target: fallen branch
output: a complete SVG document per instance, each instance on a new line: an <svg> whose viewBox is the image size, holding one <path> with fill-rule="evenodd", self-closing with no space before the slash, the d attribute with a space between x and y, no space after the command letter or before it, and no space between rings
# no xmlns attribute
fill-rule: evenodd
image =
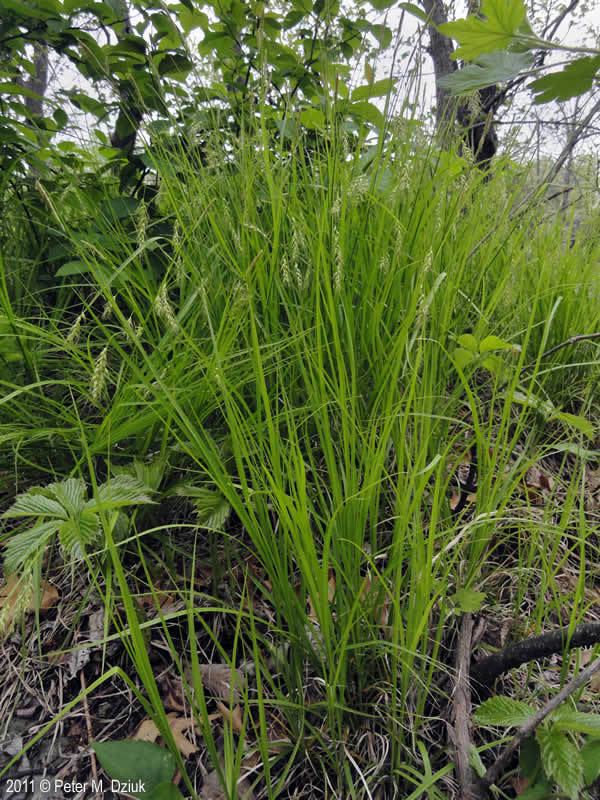
<svg viewBox="0 0 600 800"><path fill-rule="evenodd" d="M456 669L456 681L453 696L454 718L454 739L456 775L460 790L460 800L475 800L476 796L473 772L470 763L471 741L470 734L471 696L469 676L473 630L473 619L471 614L463 614L458 640L455 665Z"/></svg>
<svg viewBox="0 0 600 800"><path fill-rule="evenodd" d="M551 355L565 347L578 342L591 340L600 338L600 331L588 334L581 334L575 335L544 352L541 357L543 359Z"/></svg>
<svg viewBox="0 0 600 800"><path fill-rule="evenodd" d="M478 783L483 798L488 790L502 775L508 766L513 755L522 742L533 734L538 726L571 695L587 683L592 676L600 670L600 658L598 658L576 676L557 693L547 704L528 719L517 731L514 737L500 755L487 770Z"/></svg>
<svg viewBox="0 0 600 800"><path fill-rule="evenodd" d="M499 652L484 658L471 666L471 683L474 689L479 687L485 691L489 690L494 681L504 673L523 664L579 647L588 647L600 643L600 623L585 623L575 627L572 631L566 627L534 637L529 638L507 647Z"/></svg>

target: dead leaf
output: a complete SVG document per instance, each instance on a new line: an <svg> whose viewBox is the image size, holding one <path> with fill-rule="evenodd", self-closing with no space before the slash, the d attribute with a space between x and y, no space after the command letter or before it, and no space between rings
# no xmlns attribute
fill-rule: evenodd
<svg viewBox="0 0 600 800"><path fill-rule="evenodd" d="M203 783L200 796L202 800L229 800L230 795L226 792L222 788L217 770L213 770L206 775ZM243 778L237 782L235 789L235 795L238 800L254 800L255 795L248 780Z"/></svg>
<svg viewBox="0 0 600 800"><path fill-rule="evenodd" d="M385 587L378 575L374 580L367 574L363 581L360 593L360 598L364 603L371 602L373 605L373 611L379 611L378 624L382 627L386 627L389 621L390 605L390 599L389 594L385 589Z"/></svg>
<svg viewBox="0 0 600 800"><path fill-rule="evenodd" d="M328 583L327 596L328 602L331 606L335 598L336 588L336 579L334 571L330 568L328 572ZM311 622L318 625L318 617L312 599L309 594L308 601L308 616Z"/></svg>
<svg viewBox="0 0 600 800"><path fill-rule="evenodd" d="M539 505L544 503L546 495L551 493L554 487L554 482L551 476L546 473L537 466L534 465L528 469L525 475L524 480L528 497L533 502Z"/></svg>
<svg viewBox="0 0 600 800"><path fill-rule="evenodd" d="M185 759L197 751L198 748L184 735L186 731L193 730L194 724L193 719L180 716L171 712L167 717L169 726L178 749ZM146 718L139 725L132 739L142 741L155 742L161 735L159 730L153 720Z"/></svg>
<svg viewBox="0 0 600 800"><path fill-rule="evenodd" d="M40 581L39 593L32 591L22 584L22 578L12 573L7 579L5 584L0 589L0 609L4 630L10 630L13 624L21 614L35 611L38 607L36 603L39 599L39 610L44 611L54 607L60 599L60 594L54 585L45 580Z"/></svg>
<svg viewBox="0 0 600 800"><path fill-rule="evenodd" d="M519 776L511 780L512 784L517 796L522 795L526 790L529 787L530 783L528 779L521 776Z"/></svg>
<svg viewBox="0 0 600 800"><path fill-rule="evenodd" d="M236 705L232 710L222 702L217 701L216 704L218 710L224 719L229 722L234 732L241 734L244 729L242 714L240 706Z"/></svg>
<svg viewBox="0 0 600 800"><path fill-rule="evenodd" d="M215 663L217 664L200 665L200 671L203 683L207 690L216 697L228 701L232 698L235 703L239 702L240 698L240 694L244 689L246 685L246 679L239 670L224 663Z"/></svg>

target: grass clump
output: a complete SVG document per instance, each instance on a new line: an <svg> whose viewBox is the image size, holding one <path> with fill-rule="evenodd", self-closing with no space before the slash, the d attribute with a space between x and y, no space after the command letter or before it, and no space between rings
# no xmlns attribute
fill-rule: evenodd
<svg viewBox="0 0 600 800"><path fill-rule="evenodd" d="M233 798L243 785L260 797L446 797L452 794L445 724L457 620L468 611L517 634L584 619L598 543L585 487L598 410L598 345L592 340L543 354L571 336L599 330L598 293L597 246L584 242L568 248L560 220L546 220L538 206L514 215L522 180L509 162L487 179L466 160L444 152L411 149L400 139L347 152L340 141L309 150L300 139L285 151L273 147L260 132L241 141L219 167L155 155L156 184L135 207L99 211L86 201L76 225L52 205L48 223L77 267L32 292L29 272L6 268L0 308L19 370L3 377L0 423L3 474L13 469L17 480L3 483L7 504L28 487L67 478L89 488L103 536L78 542L106 616L103 646L117 633L127 654L122 667L166 743L177 753L159 672L168 671L197 727L204 752ZM102 499L102 483L117 475L151 491L154 504L130 509L125 534L115 537L118 512ZM220 698L206 684L207 663L243 673L243 689L232 684ZM66 569L51 549L32 549L26 569ZM467 464L476 465L476 486L464 493L458 478ZM188 792L198 791L203 777L181 761ZM25 535L15 522L4 534L9 547ZM58 649L68 651L76 644L66 631ZM532 469L550 477L533 486Z"/></svg>

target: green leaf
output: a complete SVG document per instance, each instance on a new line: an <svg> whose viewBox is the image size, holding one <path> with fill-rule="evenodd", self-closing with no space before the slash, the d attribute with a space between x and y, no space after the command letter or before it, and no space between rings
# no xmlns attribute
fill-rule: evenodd
<svg viewBox="0 0 600 800"><path fill-rule="evenodd" d="M567 735L559 731L555 726L550 727L544 726L537 729L536 737L540 747L543 765L547 775L553 778L556 782L572 800L577 800L583 785L583 761L579 751Z"/></svg>
<svg viewBox="0 0 600 800"><path fill-rule="evenodd" d="M38 100L42 99L40 94L37 93L26 86L15 83L0 83L0 95L4 94L11 95L17 95L30 98L31 99Z"/></svg>
<svg viewBox="0 0 600 800"><path fill-rule="evenodd" d="M551 417L558 420L567 425L577 430L583 434L589 439L593 440L595 436L595 428L594 424L583 416L562 412L554 412Z"/></svg>
<svg viewBox="0 0 600 800"><path fill-rule="evenodd" d="M130 505L153 503L148 488L139 481L131 476L125 475L118 475L105 483L98 488L97 496L86 503L86 508L96 512L102 509L113 509Z"/></svg>
<svg viewBox="0 0 600 800"><path fill-rule="evenodd" d="M369 0L369 4L378 11L383 11L389 8L394 4L395 0Z"/></svg>
<svg viewBox="0 0 600 800"><path fill-rule="evenodd" d="M184 796L176 785L171 782L167 782L159 784L149 794L147 791L144 795L144 800L184 800Z"/></svg>
<svg viewBox="0 0 600 800"><path fill-rule="evenodd" d="M93 742L92 747L102 767L111 778L123 782L143 783L144 791L134 796L140 797L146 797L158 789L162 784L170 782L176 768L176 761L169 751L153 743L133 740L120 740L122 741Z"/></svg>
<svg viewBox="0 0 600 800"><path fill-rule="evenodd" d="M78 557L82 557L88 545L95 543L100 539L101 528L99 516L95 513L88 510L83 512L80 516L76 518L68 520L62 524L59 530L59 537L62 548L68 554Z"/></svg>
<svg viewBox="0 0 600 800"><path fill-rule="evenodd" d="M453 595L451 599L457 609L465 613L474 613L480 610L486 598L486 593L468 589L460 589Z"/></svg>
<svg viewBox="0 0 600 800"><path fill-rule="evenodd" d="M534 93L534 102L538 104L546 103L555 100L564 101L591 90L600 67L600 56L578 58L567 65L560 71L551 73L540 78L531 83L530 87Z"/></svg>
<svg viewBox="0 0 600 800"><path fill-rule="evenodd" d="M382 112L374 105L366 101L362 101L358 102L353 102L350 106L349 111L350 115L356 118L360 121L366 122L377 128L383 127L384 119Z"/></svg>
<svg viewBox="0 0 600 800"><path fill-rule="evenodd" d="M554 797L553 785L545 778L541 777L532 785L527 787L524 792L519 793L518 798L521 800L549 800Z"/></svg>
<svg viewBox="0 0 600 800"><path fill-rule="evenodd" d="M387 95L394 87L395 81L391 78L386 78L372 83L370 84L358 87L352 91L351 97L352 101L358 101L367 100L373 97L379 97Z"/></svg>
<svg viewBox="0 0 600 800"><path fill-rule="evenodd" d="M457 348L452 355L454 362L459 368L464 370L467 366L475 361L476 357L471 351L463 348Z"/></svg>
<svg viewBox="0 0 600 800"><path fill-rule="evenodd" d="M473 334L468 333L460 335L457 339L458 344L463 348L475 354L479 353L479 344L477 340Z"/></svg>
<svg viewBox="0 0 600 800"><path fill-rule="evenodd" d="M519 763L520 773L531 782L536 778L540 770L541 764L541 754L539 745L534 736L530 736L522 742L520 746Z"/></svg>
<svg viewBox="0 0 600 800"><path fill-rule="evenodd" d="M408 2L399 2L399 7L420 20L422 22L427 23L428 19L427 13L423 11L420 7L412 3Z"/></svg>
<svg viewBox="0 0 600 800"><path fill-rule="evenodd" d="M459 45L452 55L453 59L473 60L484 53L508 49L518 35L528 28L524 0L481 0L481 15L471 15L463 19L438 25L438 31L458 41Z"/></svg>
<svg viewBox="0 0 600 800"><path fill-rule="evenodd" d="M482 353L497 351L504 351L509 350L515 352L520 352L520 347L496 336L491 335L484 338L479 345L479 352Z"/></svg>
<svg viewBox="0 0 600 800"><path fill-rule="evenodd" d="M56 277L66 277L75 275L79 275L90 272L90 267L82 261L69 261L61 266L55 273Z"/></svg>
<svg viewBox="0 0 600 800"><path fill-rule="evenodd" d="M50 484L45 487L45 491L51 493L54 497L71 516L75 515L81 512L86 498L86 486L83 480L76 478L70 478L63 481Z"/></svg>
<svg viewBox="0 0 600 800"><path fill-rule="evenodd" d="M161 57L158 66L158 71L161 76L168 75L173 76L178 75L184 78L193 68L192 62L184 55L177 53L168 53Z"/></svg>
<svg viewBox="0 0 600 800"><path fill-rule="evenodd" d="M523 724L535 713L535 709L526 703L503 696L497 696L489 699L481 704L473 716L476 722L482 725L490 726L509 727L517 727Z"/></svg>
<svg viewBox="0 0 600 800"><path fill-rule="evenodd" d="M193 11L185 8L183 8L178 11L178 17L184 32L187 34L194 29L201 28L207 30L209 23L209 18L205 13L194 9Z"/></svg>
<svg viewBox="0 0 600 800"><path fill-rule="evenodd" d="M393 36L393 32L388 26L381 24L370 23L367 29L377 40L380 48L384 49L390 46Z"/></svg>
<svg viewBox="0 0 600 800"><path fill-rule="evenodd" d="M16 498L12 506L2 514L2 518L18 518L47 516L59 519L65 519L67 515L65 510L61 504L55 500L40 494L34 493L30 490Z"/></svg>
<svg viewBox="0 0 600 800"><path fill-rule="evenodd" d="M468 93L482 88L511 80L531 67L533 59L529 53L518 54L505 51L499 51L485 54L477 58L476 63L470 64L454 72L439 79L439 85L450 90L452 94L459 94Z"/></svg>
<svg viewBox="0 0 600 800"><path fill-rule="evenodd" d="M324 113L320 109L314 108L306 108L300 112L300 123L310 130L320 129L324 128L326 120Z"/></svg>
<svg viewBox="0 0 600 800"><path fill-rule="evenodd" d="M590 740L585 743L580 752L583 764L584 782L588 787L600 778L600 740Z"/></svg>
<svg viewBox="0 0 600 800"><path fill-rule="evenodd" d="M20 572L25 567L38 559L51 537L57 533L61 522L53 521L42 523L24 531L11 535L4 548L4 570L8 574Z"/></svg>
<svg viewBox="0 0 600 800"><path fill-rule="evenodd" d="M586 712L571 711L569 712L561 712L556 718L552 720L556 729L566 731L573 731L586 734L600 738L600 715Z"/></svg>

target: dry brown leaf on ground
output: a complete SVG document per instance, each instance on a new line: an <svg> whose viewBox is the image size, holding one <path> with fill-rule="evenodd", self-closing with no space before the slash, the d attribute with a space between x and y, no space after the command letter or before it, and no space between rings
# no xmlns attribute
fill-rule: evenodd
<svg viewBox="0 0 600 800"><path fill-rule="evenodd" d="M373 611L379 611L377 621L381 627L386 627L389 621L390 605L390 597L383 582L378 575L373 580L370 575L365 575L360 592L360 598L363 603L367 603L371 602L373 606Z"/></svg>
<svg viewBox="0 0 600 800"><path fill-rule="evenodd" d="M334 571L330 568L328 572L328 581L327 596L328 602L331 606L335 598L336 590L336 579ZM308 599L308 616L310 621L318 625L318 617L312 599L309 594Z"/></svg>
<svg viewBox="0 0 600 800"><path fill-rule="evenodd" d="M528 498L534 503L541 506L545 501L546 497L551 494L554 488L554 479L537 466L534 465L528 469L524 477L524 481Z"/></svg>
<svg viewBox="0 0 600 800"><path fill-rule="evenodd" d="M200 796L202 800L229 800L229 794L223 790L217 770L213 770L206 775L203 783ZM243 778L237 782L235 789L237 800L254 800L255 795L248 780Z"/></svg>
<svg viewBox="0 0 600 800"><path fill-rule="evenodd" d="M39 601L39 610L44 611L56 606L60 598L58 590L54 585L45 580L41 580L38 594L29 586L23 585L22 578L17 575L13 574L7 577L6 583L0 589L0 616L3 629L10 629L14 621L23 613L37 611Z"/></svg>
<svg viewBox="0 0 600 800"><path fill-rule="evenodd" d="M199 667L203 683L205 687L211 694L224 700L229 701L233 696L233 700L236 704L240 699L240 695L244 690L246 686L246 679L238 669L232 668L227 664L223 663L215 663L217 664L201 665Z"/></svg>
<svg viewBox="0 0 600 800"><path fill-rule="evenodd" d="M234 732L241 734L244 729L242 713L239 705L236 705L232 710L222 702L217 701L216 704L218 710L224 719L230 723Z"/></svg>
<svg viewBox="0 0 600 800"><path fill-rule="evenodd" d="M176 714L171 713L167 715L168 723L177 747L184 758L186 758L197 751L198 748L186 737L185 732L193 729L194 725L193 719L180 716ZM161 735L159 730L153 720L146 718L139 725L132 739L142 741L155 742Z"/></svg>

